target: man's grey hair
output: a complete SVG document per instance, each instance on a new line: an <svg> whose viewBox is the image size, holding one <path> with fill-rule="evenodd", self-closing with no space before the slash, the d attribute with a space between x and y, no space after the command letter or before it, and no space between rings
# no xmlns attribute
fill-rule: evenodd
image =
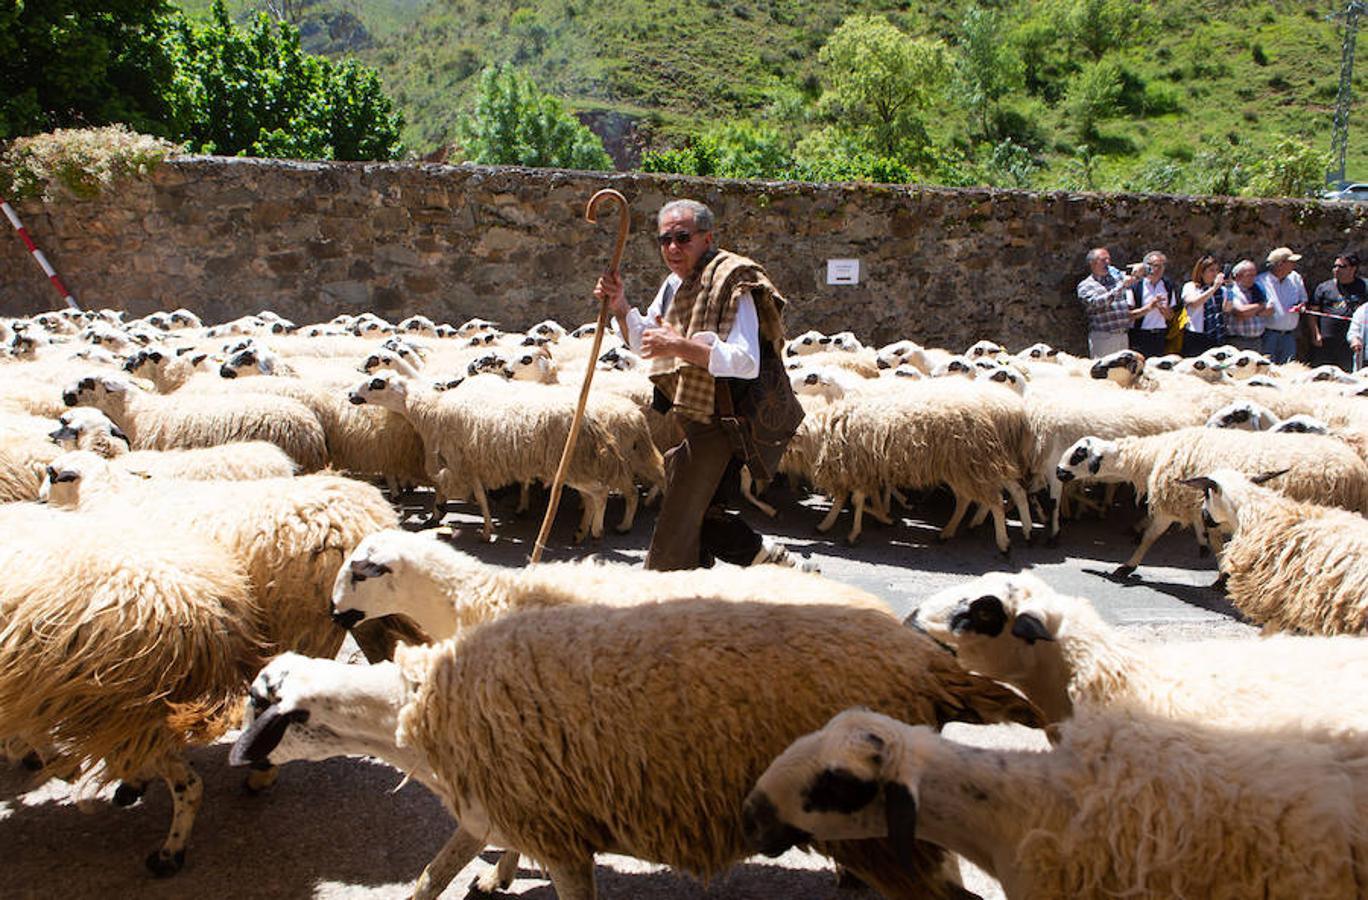
<svg viewBox="0 0 1368 900"><path fill-rule="evenodd" d="M1099 257L1101 253L1105 251L1106 248L1099 247L1089 250L1086 256L1086 260L1089 265L1092 265Z"/></svg>
<svg viewBox="0 0 1368 900"><path fill-rule="evenodd" d="M1144 255L1143 260L1147 264L1153 265L1157 262L1167 264L1167 257L1163 252L1156 250L1151 250Z"/></svg>
<svg viewBox="0 0 1368 900"><path fill-rule="evenodd" d="M678 211L687 212L691 216L696 230L700 232L709 232L713 230L714 224L714 216L709 207L697 201L686 199L678 199L666 203L659 211L657 218L657 226L667 214Z"/></svg>
<svg viewBox="0 0 1368 900"><path fill-rule="evenodd" d="M1244 259L1237 263L1232 269L1231 273L1232 277L1237 277L1248 271L1257 273L1258 267L1254 261L1248 259Z"/></svg>

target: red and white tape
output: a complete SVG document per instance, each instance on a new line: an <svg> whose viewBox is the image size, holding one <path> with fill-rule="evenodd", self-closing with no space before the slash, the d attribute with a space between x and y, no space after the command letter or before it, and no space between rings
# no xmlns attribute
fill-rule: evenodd
<svg viewBox="0 0 1368 900"><path fill-rule="evenodd" d="M0 208L18 233L20 237L45 274L69 307L79 311L80 307L63 283L46 257L36 246L28 234L26 229L12 207L4 199L0 197Z"/></svg>

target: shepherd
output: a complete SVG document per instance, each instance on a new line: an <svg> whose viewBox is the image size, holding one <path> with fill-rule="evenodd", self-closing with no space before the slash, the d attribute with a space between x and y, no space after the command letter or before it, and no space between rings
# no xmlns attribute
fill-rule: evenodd
<svg viewBox="0 0 1368 900"><path fill-rule="evenodd" d="M657 236L663 260L670 271L644 316L628 304L619 272L606 271L595 286L595 296L605 304L630 348L650 360L656 410L673 417L683 440L665 454L666 485L645 565L649 570L672 570L711 566L718 559L741 566L768 563L814 570L815 566L792 555L783 544L760 535L727 506L736 505L742 464L758 479L772 478L786 446L804 417L782 364L784 299L757 262L714 246L714 213L702 203L681 198L666 203L657 214Z"/></svg>

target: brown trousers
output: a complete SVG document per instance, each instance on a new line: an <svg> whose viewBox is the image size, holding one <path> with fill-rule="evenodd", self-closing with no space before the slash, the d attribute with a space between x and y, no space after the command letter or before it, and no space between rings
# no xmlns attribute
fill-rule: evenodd
<svg viewBox="0 0 1368 900"><path fill-rule="evenodd" d="M646 569L664 571L711 566L715 557L739 565L749 565L761 548L762 538L737 516L723 511L722 500L739 476L739 460L735 460L729 439L715 422L701 423L672 414L684 433L684 440L665 454L666 485L645 564Z"/></svg>

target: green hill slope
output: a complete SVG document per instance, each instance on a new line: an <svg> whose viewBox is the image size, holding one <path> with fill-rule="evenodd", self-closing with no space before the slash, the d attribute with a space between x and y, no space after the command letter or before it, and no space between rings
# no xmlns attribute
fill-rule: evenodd
<svg viewBox="0 0 1368 900"><path fill-rule="evenodd" d="M633 0L299 0L307 47L330 54L349 53L378 68L407 119L406 141L419 153L450 141L483 65L513 60L576 111L611 110L629 117L653 146L676 145L699 130L736 118L776 125L796 134L813 126L823 75L817 53L841 20L856 12L884 14L904 31L957 46L967 2L831 2L824 0L708 0L688 4ZM1002 100L1009 129L1044 164L1031 181L1041 187L1071 186L1173 188L1175 171L1195 164L1232 165L1268 154L1280 135L1295 136L1326 152L1339 77L1341 34L1329 17L1342 3L1074 0L982 0L1003 13L1002 40L1018 48L1027 63L1025 83ZM1101 119L1094 157L1080 159L1066 100L1070 77L1090 63L1098 51L1121 67L1121 90L1112 115ZM947 95L924 117L933 139L974 161L991 151L962 105ZM1368 117L1352 117L1348 174L1368 179ZM229 7L240 13L265 4L240 0ZM192 12L207 7L207 0L182 0ZM1089 10L1100 16L1097 29L1087 28ZM1362 95L1364 76L1355 78L1356 94Z"/></svg>

